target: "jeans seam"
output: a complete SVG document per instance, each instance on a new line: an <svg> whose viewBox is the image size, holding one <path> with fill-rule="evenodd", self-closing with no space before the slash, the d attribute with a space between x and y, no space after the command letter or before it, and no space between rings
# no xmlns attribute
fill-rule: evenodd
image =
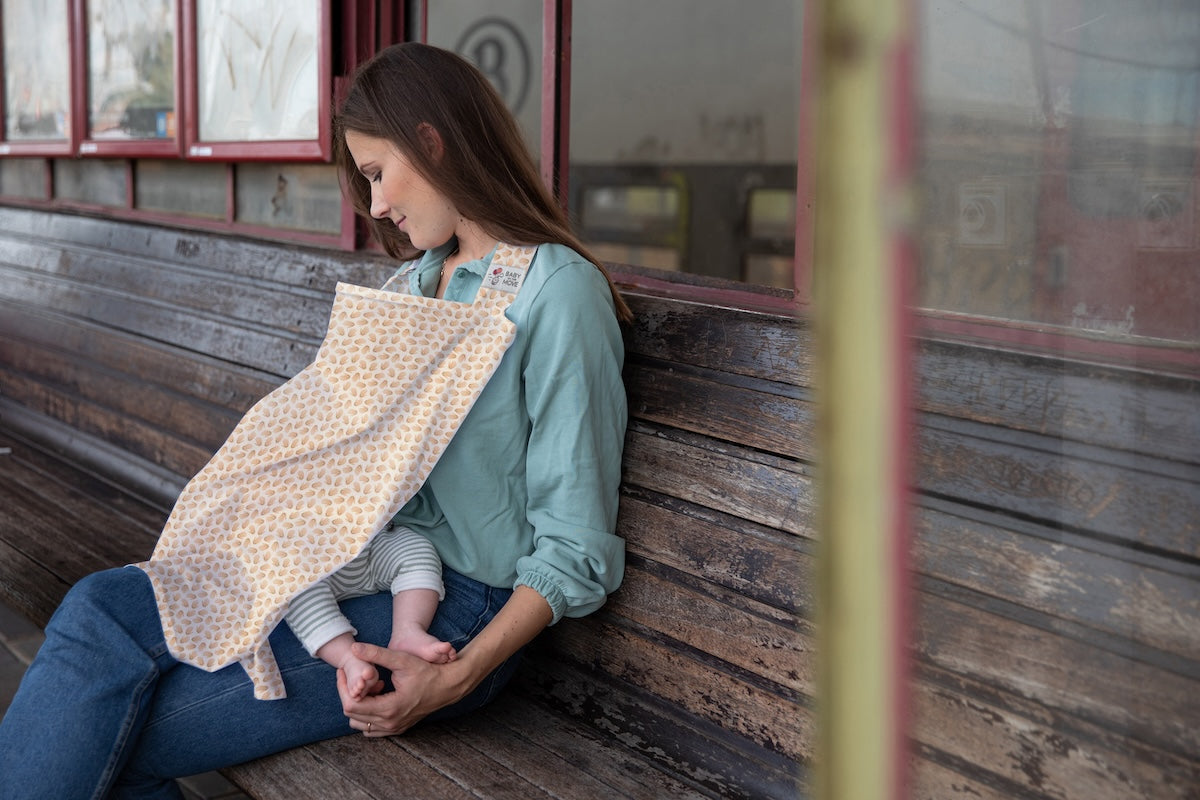
<svg viewBox="0 0 1200 800"><path fill-rule="evenodd" d="M110 785L117 778L117 770L122 754L126 749L138 715L142 712L143 698L147 689L154 683L160 673L157 667L152 667L140 683L135 688L128 712L123 722L98 785L92 796L93 800L100 800L107 795Z"/></svg>

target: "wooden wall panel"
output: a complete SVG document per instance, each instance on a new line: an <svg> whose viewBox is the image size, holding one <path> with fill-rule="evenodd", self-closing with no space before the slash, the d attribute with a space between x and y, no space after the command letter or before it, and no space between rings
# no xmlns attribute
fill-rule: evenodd
<svg viewBox="0 0 1200 800"><path fill-rule="evenodd" d="M927 418L920 432L917 450L919 485L923 491L1026 517L1030 516L1077 531L1089 531L1139 547L1147 547L1192 557L1200 556L1200 467L1080 445L1069 449L1058 440L1012 431L987 430L975 424L952 424Z"/></svg>
<svg viewBox="0 0 1200 800"><path fill-rule="evenodd" d="M924 661L948 673L1034 701L1069 727L1073 718L1116 732L1121 736L1200 762L1200 729L1193 724L1200 716L1200 692L1195 691L1197 678L1194 662L1154 663L1143 650L1114 637L1102 637L1043 616L1025 614L1003 602L993 602L994 610L984 610L928 588L919 595L915 645Z"/></svg>

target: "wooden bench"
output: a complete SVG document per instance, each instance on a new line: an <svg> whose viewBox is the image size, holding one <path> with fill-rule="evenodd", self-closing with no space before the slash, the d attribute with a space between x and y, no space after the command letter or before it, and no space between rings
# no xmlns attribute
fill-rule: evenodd
<svg viewBox="0 0 1200 800"><path fill-rule="evenodd" d="M630 412L619 528L629 545L628 580L605 608L586 620L567 620L544 634L506 698L473 718L378 743L350 737L300 749L228 771L251 795L267 798L410 796L445 797L794 797L808 792L815 739L814 562L811 345L805 322L634 294L638 323L627 333ZM1196 800L1200 768L1200 377L1003 350L993 345L925 339L919 346L911 702L912 797L1046 800L1148 797ZM179 486L202 465L249 404L310 361L322 333L336 279L376 285L389 266L381 259L40 211L0 209L0 444L14 449L0 460L0 592L41 623L71 583L90 570L146 557Z"/></svg>
<svg viewBox="0 0 1200 800"><path fill-rule="evenodd" d="M538 640L513 688L490 709L462 721L425 727L385 742L347 736L234 768L226 774L251 795L263 798L338 798L422 797L794 797L806 779L802 765L812 745L805 578L812 540L805 539L808 474L799 443L807 441L794 321L633 296L639 323L629 332L628 387L631 410L619 530L628 542L628 578L603 611L585 620L565 620ZM0 593L41 625L72 583L90 571L146 558L179 489L205 462L250 404L310 361L324 331L335 280L378 285L393 266L383 259L41 212L0 210L0 447L12 448L0 461Z"/></svg>

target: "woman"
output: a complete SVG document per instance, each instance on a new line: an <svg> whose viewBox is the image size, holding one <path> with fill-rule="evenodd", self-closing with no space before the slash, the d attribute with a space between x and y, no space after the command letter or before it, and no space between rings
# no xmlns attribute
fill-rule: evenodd
<svg viewBox="0 0 1200 800"><path fill-rule="evenodd" d="M172 778L238 763L302 744L357 731L374 738L404 732L422 719L464 714L490 701L513 672L518 654L541 630L564 616L581 616L599 607L623 577L623 542L613 534L626 408L620 373L623 354L618 323L629 312L597 263L588 257L539 179L510 114L482 74L455 55L425 45L407 44L389 48L358 70L335 127L335 148L351 198L390 254L416 260L397 272L388 285L448 302L473 303L495 252L504 245L538 247L521 286L503 314L515 324L515 337L426 481L393 519L433 541L444 566L445 597L428 632L456 648L458 658L440 665L388 649L392 603L387 593L356 598L341 605L358 632L355 655L391 673L391 684L357 700L341 675L308 654L284 625L273 631L269 644L286 688L286 700L256 700L247 674L234 665L211 673L179 662L167 647L154 590L144 570L125 568L89 575L68 593L0 728L0 767L6 797L179 797Z"/></svg>

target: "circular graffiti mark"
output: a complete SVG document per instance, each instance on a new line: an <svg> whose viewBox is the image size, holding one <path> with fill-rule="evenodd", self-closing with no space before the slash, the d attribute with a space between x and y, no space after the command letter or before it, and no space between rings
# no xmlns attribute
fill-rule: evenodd
<svg viewBox="0 0 1200 800"><path fill-rule="evenodd" d="M456 52L474 63L492 83L513 113L520 111L529 93L531 78L531 62L529 49L520 31L510 21L495 17L486 17L475 22L462 34L454 48Z"/></svg>

